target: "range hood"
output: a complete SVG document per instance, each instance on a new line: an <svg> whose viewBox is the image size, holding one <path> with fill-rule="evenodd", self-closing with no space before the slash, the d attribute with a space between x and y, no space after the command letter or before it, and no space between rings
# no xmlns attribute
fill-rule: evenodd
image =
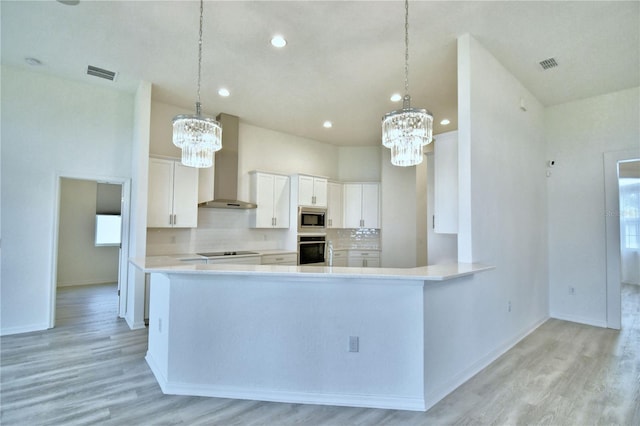
<svg viewBox="0 0 640 426"><path fill-rule="evenodd" d="M222 113L215 118L221 123L223 129L222 136L222 149L215 153L215 162L213 174L213 200L200 203L198 207L215 208L248 209L253 209L258 206L253 203L238 200L237 194L238 182L238 156L239 134L239 117Z"/></svg>

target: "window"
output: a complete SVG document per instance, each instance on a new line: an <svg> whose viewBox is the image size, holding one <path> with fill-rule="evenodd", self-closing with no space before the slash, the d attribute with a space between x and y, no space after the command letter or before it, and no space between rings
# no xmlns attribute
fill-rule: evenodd
<svg viewBox="0 0 640 426"><path fill-rule="evenodd" d="M620 178L620 219L622 243L623 248L632 249L640 249L640 179L634 178Z"/></svg>

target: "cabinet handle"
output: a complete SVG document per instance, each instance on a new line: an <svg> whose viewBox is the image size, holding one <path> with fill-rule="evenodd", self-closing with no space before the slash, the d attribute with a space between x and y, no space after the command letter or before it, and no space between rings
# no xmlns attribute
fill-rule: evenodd
<svg viewBox="0 0 640 426"><path fill-rule="evenodd" d="M169 217L169 224L172 225L173 223L173 215L170 214Z"/></svg>
<svg viewBox="0 0 640 426"><path fill-rule="evenodd" d="M173 224L176 225L177 223L177 216L175 213L173 216Z"/></svg>
<svg viewBox="0 0 640 426"><path fill-rule="evenodd" d="M277 218L278 217L274 218L274 226L278 225L277 224Z"/></svg>
<svg viewBox="0 0 640 426"><path fill-rule="evenodd" d="M363 259L363 266L366 267L368 266L367 259Z"/></svg>

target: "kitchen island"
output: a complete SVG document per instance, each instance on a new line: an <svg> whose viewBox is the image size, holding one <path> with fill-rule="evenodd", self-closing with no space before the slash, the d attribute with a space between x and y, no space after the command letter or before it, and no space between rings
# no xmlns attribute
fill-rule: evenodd
<svg viewBox="0 0 640 426"><path fill-rule="evenodd" d="M358 268L313 266L184 264L167 258L164 264L158 259L147 260L131 260L135 266L151 275L149 346L146 359L164 393L273 401L418 410L427 410L433 403L425 395L425 352L429 349L425 337L424 303L428 288L473 279L473 274L493 268L474 264L439 265L415 268Z"/></svg>

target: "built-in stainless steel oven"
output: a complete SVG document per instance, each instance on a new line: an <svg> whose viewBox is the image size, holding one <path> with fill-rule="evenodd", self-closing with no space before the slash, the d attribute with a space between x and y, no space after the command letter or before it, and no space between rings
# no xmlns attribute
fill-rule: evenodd
<svg viewBox="0 0 640 426"><path fill-rule="evenodd" d="M326 235L298 234L298 265L325 265L325 249Z"/></svg>
<svg viewBox="0 0 640 426"><path fill-rule="evenodd" d="M298 233L311 232L324 232L325 230L326 209L305 207L299 207L298 212Z"/></svg>

